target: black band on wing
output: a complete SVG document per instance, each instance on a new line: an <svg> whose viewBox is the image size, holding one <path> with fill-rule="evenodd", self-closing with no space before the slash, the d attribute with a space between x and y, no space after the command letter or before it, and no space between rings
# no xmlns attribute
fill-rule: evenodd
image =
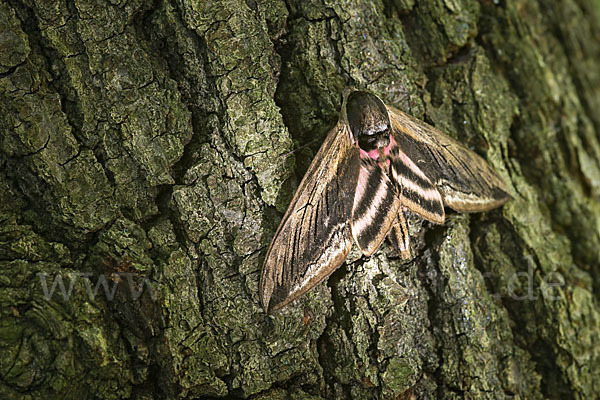
<svg viewBox="0 0 600 400"><path fill-rule="evenodd" d="M391 166L390 167L392 179L396 183L402 204L412 211L434 223L442 223L445 217L442 199L439 192L428 178L421 170L400 148L396 147L390 153Z"/></svg>
<svg viewBox="0 0 600 400"><path fill-rule="evenodd" d="M442 196L444 204L460 212L473 212L486 211L497 207L505 203L510 197L506 185L491 166L480 156L455 140L431 126L419 120L392 107L388 107L392 124L393 135L398 147L426 175Z"/></svg>
<svg viewBox="0 0 600 400"><path fill-rule="evenodd" d="M383 171L373 162L369 160L363 159L361 161L361 169L364 169L367 178L364 187L364 189L360 190L360 194L355 199L355 203L353 211L353 218L361 218L367 213L372 206L375 195L380 190L386 190L386 183L383 177ZM364 176L360 175L359 179L364 179Z"/></svg>

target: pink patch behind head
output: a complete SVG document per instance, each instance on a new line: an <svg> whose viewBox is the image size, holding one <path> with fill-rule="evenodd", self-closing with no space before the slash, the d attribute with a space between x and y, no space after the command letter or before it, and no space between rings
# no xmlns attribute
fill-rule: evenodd
<svg viewBox="0 0 600 400"><path fill-rule="evenodd" d="M374 160L379 160L381 154L386 158L388 157L390 153L392 148L398 144L394 139L393 135L389 135L389 144L383 148L373 149L368 152L360 148L360 158L370 158Z"/></svg>
<svg viewBox="0 0 600 400"><path fill-rule="evenodd" d="M374 160L377 160L378 156L379 158L378 150L371 150L368 152L362 149L360 149L360 157L361 159L370 158Z"/></svg>
<svg viewBox="0 0 600 400"><path fill-rule="evenodd" d="M374 149L372 150L371 150L367 153L369 157L375 160L377 160L379 156L379 151L378 149Z"/></svg>
<svg viewBox="0 0 600 400"><path fill-rule="evenodd" d="M389 135L389 144L384 149L384 153L386 157L390 155L391 149L397 145L397 143L394 138L393 135Z"/></svg>

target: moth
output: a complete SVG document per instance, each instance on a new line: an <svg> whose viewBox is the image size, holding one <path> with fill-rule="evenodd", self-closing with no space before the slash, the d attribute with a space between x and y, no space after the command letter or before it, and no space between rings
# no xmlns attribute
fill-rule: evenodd
<svg viewBox="0 0 600 400"><path fill-rule="evenodd" d="M271 313L285 306L305 293L328 276L343 263L354 241L364 256L370 256L378 249L386 236L402 258L410 258L409 235L404 213L408 210L433 223L442 224L445 219L444 205L459 212L481 212L501 206L510 198L506 186L499 176L483 158L435 128L382 102L376 95L365 91L351 91L345 95L338 123L328 134L301 182L279 226L267 252L260 279L260 299L265 310Z"/></svg>

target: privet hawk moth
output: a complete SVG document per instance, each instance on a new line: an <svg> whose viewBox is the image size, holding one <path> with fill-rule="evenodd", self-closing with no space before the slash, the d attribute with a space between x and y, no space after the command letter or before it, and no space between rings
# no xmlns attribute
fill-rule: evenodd
<svg viewBox="0 0 600 400"><path fill-rule="evenodd" d="M344 262L354 240L365 256L371 256L387 236L402 258L410 258L409 236L404 211L408 210L433 223L442 224L445 219L444 205L459 212L477 212L489 210L504 204L510 197L503 181L484 159L435 128L382 102L376 95L365 91L351 91L345 96L338 123L328 134L300 184L281 222L266 254L260 281L260 295L262 304L267 312L273 312L290 303L327 277Z"/></svg>

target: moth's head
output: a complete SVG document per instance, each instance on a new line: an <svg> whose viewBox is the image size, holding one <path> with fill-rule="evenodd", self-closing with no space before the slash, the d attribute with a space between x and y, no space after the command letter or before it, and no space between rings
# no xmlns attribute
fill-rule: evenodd
<svg viewBox="0 0 600 400"><path fill-rule="evenodd" d="M354 138L362 149L368 151L374 149L385 147L389 144L390 126L390 121L387 109L384 104L378 97L371 93L362 91L354 91L348 96L346 104L346 113L348 122Z"/></svg>

